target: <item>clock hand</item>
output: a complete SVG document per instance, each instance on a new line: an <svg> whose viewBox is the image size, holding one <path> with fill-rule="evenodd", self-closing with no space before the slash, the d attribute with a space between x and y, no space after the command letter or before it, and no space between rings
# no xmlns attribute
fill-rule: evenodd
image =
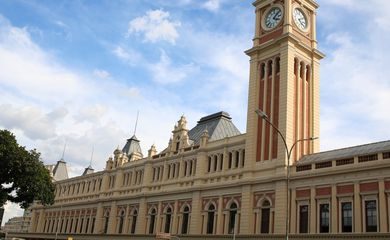
<svg viewBox="0 0 390 240"><path fill-rule="evenodd" d="M279 13L275 14L273 18L275 20L280 20L281 15L280 11Z"/></svg>

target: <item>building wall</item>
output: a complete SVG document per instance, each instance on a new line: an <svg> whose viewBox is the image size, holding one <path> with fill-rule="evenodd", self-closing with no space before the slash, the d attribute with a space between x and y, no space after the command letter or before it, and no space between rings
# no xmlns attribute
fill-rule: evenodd
<svg viewBox="0 0 390 240"><path fill-rule="evenodd" d="M230 234L234 231L239 234L283 233L285 229L285 219L277 217L275 209L286 206L286 185L285 175L280 175L270 172L266 174L260 169L245 170L244 146L245 135L216 142L211 142L204 147L170 156L138 161L116 169L58 182L56 204L50 207L35 207L31 232L53 233L118 234L154 234L167 231L173 234ZM356 156L346 159L337 159L321 163L309 163L291 166L290 190L291 188L290 233L303 233L300 225L302 216L300 212L301 207L307 206L307 233L321 233L320 205L327 205L329 212L324 222L329 222L327 233L343 233L342 203L351 203L352 233L368 233L366 203L374 200L376 229L371 231L384 233L389 231L389 219L390 161L389 152L377 154L376 160L364 161L365 156ZM232 214L237 215L235 229L229 223ZM145 169L141 180L137 180L135 172ZM185 162L196 162L196 168L190 169L189 163L184 171ZM213 218L213 227L208 227L209 218ZM232 153L232 168L229 168L230 153ZM178 164L173 172L173 164ZM238 167L235 166L238 155ZM163 173L159 176L158 169ZM169 165L172 170L168 173Z"/></svg>

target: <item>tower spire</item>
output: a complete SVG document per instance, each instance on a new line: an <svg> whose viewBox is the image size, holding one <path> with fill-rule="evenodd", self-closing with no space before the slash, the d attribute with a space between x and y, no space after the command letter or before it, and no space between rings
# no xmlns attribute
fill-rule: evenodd
<svg viewBox="0 0 390 240"><path fill-rule="evenodd" d="M67 141L65 140L64 146L61 158L61 160L64 160L64 157L66 149Z"/></svg>
<svg viewBox="0 0 390 240"><path fill-rule="evenodd" d="M92 164L94 152L94 147L93 145L92 150L90 162L88 167L91 168L92 168Z"/></svg>
<svg viewBox="0 0 390 240"><path fill-rule="evenodd" d="M135 136L137 128L138 121L139 115L139 111L138 109L137 114L135 125L134 131L133 135Z"/></svg>

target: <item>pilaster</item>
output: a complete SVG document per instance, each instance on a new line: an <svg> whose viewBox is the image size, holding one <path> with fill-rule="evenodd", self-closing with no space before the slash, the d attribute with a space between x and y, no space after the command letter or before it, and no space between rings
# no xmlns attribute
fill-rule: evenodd
<svg viewBox="0 0 390 240"><path fill-rule="evenodd" d="M138 214L136 228L135 234L144 234L146 233L147 213L147 205L146 200L143 196L141 199L140 197L139 204Z"/></svg>
<svg viewBox="0 0 390 240"><path fill-rule="evenodd" d="M250 234L254 232L254 228L253 215L253 199L252 190L250 185L246 185L242 187L241 206L241 215L240 220L241 218L240 225L240 234Z"/></svg>
<svg viewBox="0 0 390 240"><path fill-rule="evenodd" d="M200 193L200 191L195 191L193 192L192 203L191 216L189 230L189 234L201 234L201 230L202 218L201 214L202 210L202 201Z"/></svg>
<svg viewBox="0 0 390 240"><path fill-rule="evenodd" d="M114 234L115 232L117 221L116 222L117 214L117 206L115 201L114 200L111 204L111 208L109 217L108 234Z"/></svg>
<svg viewBox="0 0 390 240"><path fill-rule="evenodd" d="M361 233L362 231L362 209L360 193L360 187L358 182L354 183L354 208L353 206L354 212L353 211L354 217L354 227L353 231L356 233Z"/></svg>

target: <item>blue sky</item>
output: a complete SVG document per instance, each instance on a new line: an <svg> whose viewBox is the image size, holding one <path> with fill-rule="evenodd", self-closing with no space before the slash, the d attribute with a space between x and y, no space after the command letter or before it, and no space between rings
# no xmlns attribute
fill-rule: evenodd
<svg viewBox="0 0 390 240"><path fill-rule="evenodd" d="M234 122L242 133L246 131L247 94L249 66L248 57L242 52L251 47L251 40L254 34L254 9L250 0L184 0L168 1L164 0L146 1L139 0L95 1L64 1L2 0L0 6L0 127L12 130L22 145L39 150L45 163L54 163L61 157L63 146L67 142L65 157L72 176L79 174L89 163L93 145L95 149L93 164L96 170L101 170L109 156L118 145L122 148L126 139L132 135L138 109L140 113L137 135L141 142L144 153L155 143L159 151L166 147L173 127L182 114L186 115L190 129L204 115L224 110L230 113ZM328 56L321 62L321 149L324 150L389 139L390 105L390 48L390 0L317 0L321 7L318 12L318 48ZM15 206L8 204L5 218L21 212Z"/></svg>

